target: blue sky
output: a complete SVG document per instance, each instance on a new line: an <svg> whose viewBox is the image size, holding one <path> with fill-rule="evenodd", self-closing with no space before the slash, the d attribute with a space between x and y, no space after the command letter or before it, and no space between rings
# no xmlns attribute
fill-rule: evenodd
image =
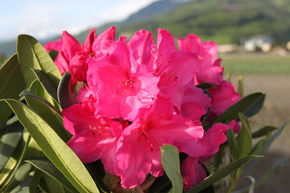
<svg viewBox="0 0 290 193"><path fill-rule="evenodd" d="M16 38L18 34L23 33L29 34L34 36L37 38L45 38L60 33L64 30L67 30L73 34L77 33L86 28L96 26L109 21L114 21L121 20L145 6L156 0L5 0L0 2L0 41L3 41Z"/></svg>

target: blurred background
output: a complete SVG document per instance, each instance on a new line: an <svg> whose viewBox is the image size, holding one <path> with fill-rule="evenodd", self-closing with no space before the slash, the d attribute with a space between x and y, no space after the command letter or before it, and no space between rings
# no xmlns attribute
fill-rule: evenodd
<svg viewBox="0 0 290 193"><path fill-rule="evenodd" d="M222 64L225 68L225 74L236 85L238 79L243 79L245 95L257 91L265 92L267 96L265 104L261 112L252 119L253 130L258 129L265 125L281 126L290 116L290 13L290 0L113 0L109 1L89 0L78 1L74 0L52 0L48 1L36 0L12 1L1 1L0 10L0 66L7 57L15 52L17 34L26 33L38 38L42 43L59 38L62 31L66 30L77 37L79 41L83 42L90 28L96 28L98 34L111 25L116 25L118 35L130 36L139 29L152 30L156 36L156 29L161 28L167 29L176 37L181 38L192 32L200 36L205 40L212 40L219 44L219 55L223 60ZM258 166L248 170L247 174L253 176L257 179L275 164L279 166L266 183L257 187L255 192L290 192L290 163L283 158L290 156L290 123L286 128L278 140L274 142L266 156L260 160Z"/></svg>

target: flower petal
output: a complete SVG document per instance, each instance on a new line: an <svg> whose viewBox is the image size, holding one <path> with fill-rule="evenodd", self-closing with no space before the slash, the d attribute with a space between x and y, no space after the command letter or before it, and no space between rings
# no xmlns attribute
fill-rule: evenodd
<svg viewBox="0 0 290 193"><path fill-rule="evenodd" d="M152 65L153 59L153 41L152 32L151 32L144 30L140 30L133 35L128 45L131 51L132 57L138 64L151 65Z"/></svg>
<svg viewBox="0 0 290 193"><path fill-rule="evenodd" d="M142 183L145 179L150 170L152 164L150 159L150 155L144 146L144 142L141 137L139 131L139 124L133 124L126 128L123 133L118 142L117 149L116 157L117 165L116 173L121 179L121 185L125 188L131 189L137 186Z"/></svg>
<svg viewBox="0 0 290 193"><path fill-rule="evenodd" d="M183 161L182 166L182 172L184 183L184 187L185 191L187 191L192 187L200 182L206 177L206 173L201 164L199 162L198 164L198 159L192 157L188 157Z"/></svg>

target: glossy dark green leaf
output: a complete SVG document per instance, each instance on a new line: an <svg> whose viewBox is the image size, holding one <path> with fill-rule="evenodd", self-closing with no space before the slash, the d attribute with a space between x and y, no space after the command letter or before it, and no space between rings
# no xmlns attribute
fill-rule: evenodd
<svg viewBox="0 0 290 193"><path fill-rule="evenodd" d="M260 108L258 108L265 98L265 94L261 93L255 93L245 97L235 104L230 107L221 115L214 121L214 123L219 122L227 123L230 121L238 118L238 113L244 113L247 117L254 115L253 113L259 111L256 111Z"/></svg>
<svg viewBox="0 0 290 193"><path fill-rule="evenodd" d="M61 110L60 105L55 98L50 95L44 86L39 80L35 80L30 86L28 90L31 94L32 93L37 96L47 101L56 108L58 109L58 112L60 112L59 110L60 108Z"/></svg>
<svg viewBox="0 0 290 193"><path fill-rule="evenodd" d="M244 157L250 154L252 147L252 140L250 131L250 127L247 119L243 114L239 113L239 117L242 124L242 128L239 134L238 135L237 139L239 146L239 158Z"/></svg>
<svg viewBox="0 0 290 193"><path fill-rule="evenodd" d="M261 96L257 98L256 102L252 105L245 111L243 113L246 115L244 116L250 117L254 116L256 114L262 109L265 99L266 95L264 94L262 95Z"/></svg>
<svg viewBox="0 0 290 193"><path fill-rule="evenodd" d="M13 178L10 183L5 190L7 192L12 192L13 189L21 184L27 176L28 174L31 170L31 165L28 163L23 163L23 165L22 163L18 169L17 169Z"/></svg>
<svg viewBox="0 0 290 193"><path fill-rule="evenodd" d="M24 92L22 93L25 97L25 99L28 105L41 117L45 120L64 141L69 141L67 140L71 137L69 133L64 129L63 124L63 120L61 114L61 112L49 102L43 99L46 98L52 102L54 102L53 98L49 98L49 96L43 88L39 81L35 80L29 89L29 91L33 92L38 94L38 96L28 92Z"/></svg>
<svg viewBox="0 0 290 193"><path fill-rule="evenodd" d="M267 150L271 145L277 137L279 137L285 128L287 124L287 122L286 122L277 130L276 131L273 135L270 133L268 133L268 135L256 144L257 145L253 148L252 152L257 154L261 155L267 151Z"/></svg>
<svg viewBox="0 0 290 193"><path fill-rule="evenodd" d="M66 72L63 76L58 87L57 93L57 97L59 102L60 103L62 108L66 108L74 104L74 97L71 89L71 85L70 82L71 76L69 72Z"/></svg>
<svg viewBox="0 0 290 193"><path fill-rule="evenodd" d="M46 175L44 176L43 177L43 178L49 191L49 192L54 193L54 192L61 193L66 193L65 188L62 184L57 181L56 181L50 177Z"/></svg>
<svg viewBox="0 0 290 193"><path fill-rule="evenodd" d="M261 140L263 141L258 142L258 144L252 149L252 153L259 153L259 155L263 155L269 148L274 141L279 137L284 130L288 122L286 122L282 124L273 134L269 133L266 137ZM258 161L254 160L244 169L246 170L250 170L258 163L256 162Z"/></svg>
<svg viewBox="0 0 290 193"><path fill-rule="evenodd" d="M209 176L201 182L188 191L187 193L198 193L202 190L210 186L216 182L217 182L233 172L244 164L248 161L254 158L259 157L257 156L251 155L253 156L248 156L237 160L230 164L218 170L214 173Z"/></svg>
<svg viewBox="0 0 290 193"><path fill-rule="evenodd" d="M58 51L54 50L52 50L49 52L49 56L52 58L53 62L56 58L58 54Z"/></svg>
<svg viewBox="0 0 290 193"><path fill-rule="evenodd" d="M78 192L77 191L71 184L63 175L62 173L58 171L58 170L50 161L46 160L24 160L27 162L34 166L34 167L42 172L46 175L47 175L52 178L59 183L65 185L67 188L68 189L74 192Z"/></svg>
<svg viewBox="0 0 290 193"><path fill-rule="evenodd" d="M99 193L98 189L96 185L88 172L85 167L76 155L45 121L38 115L33 111L29 108L23 104L15 100L5 100L9 105L16 115L24 127L28 130L30 134L37 143L43 152L56 167L70 182L77 189L81 192L88 192Z"/></svg>
<svg viewBox="0 0 290 193"><path fill-rule="evenodd" d="M44 71L43 72L49 77L49 79L53 84L56 89L58 87L57 86L61 77L61 76L56 66L49 55L45 50L41 44L34 38L28 35L23 34L18 36L17 45L17 50L18 60L21 64L20 67L23 73L26 84L28 86L36 79L35 75L31 70L31 69Z"/></svg>
<svg viewBox="0 0 290 193"><path fill-rule="evenodd" d="M21 185L18 186L10 192L8 193L30 193L29 188L28 186L19 186Z"/></svg>
<svg viewBox="0 0 290 193"><path fill-rule="evenodd" d="M196 86L197 87L202 89L206 89L212 88L216 87L212 84L208 83L201 83Z"/></svg>
<svg viewBox="0 0 290 193"><path fill-rule="evenodd" d="M6 164L9 158L14 152L22 136L23 128L21 124L19 122L15 121L10 124L6 124L8 125L4 128L4 134L1 135L0 142L0 171L2 171Z"/></svg>
<svg viewBox="0 0 290 193"><path fill-rule="evenodd" d="M260 129L252 133L252 138L255 138L262 137L268 134L277 129L279 128L272 126L265 126Z"/></svg>
<svg viewBox="0 0 290 193"><path fill-rule="evenodd" d="M272 134L271 133L267 133L269 134L267 135L257 143L255 145L252 149L251 152L251 154L257 155L261 155L263 153L266 146L271 139L272 138Z"/></svg>
<svg viewBox="0 0 290 193"><path fill-rule="evenodd" d="M40 83L41 82L42 85L48 93L52 96L54 100L57 100L57 88L53 86L51 82L48 78L46 74L42 71L41 70L31 69L36 78L37 81L38 79ZM33 82L32 80L32 82L31 85ZM29 84L28 87L30 86Z"/></svg>
<svg viewBox="0 0 290 193"><path fill-rule="evenodd" d="M3 171L3 176L0 178L5 177L5 179L3 179L3 183L1 183L2 185L0 189L0 192L2 192L8 188L10 188L9 187L14 180L15 182L15 175L21 164L24 158L26 152L28 148L31 137L29 136L26 143L25 144L24 148L20 150L19 154L19 158L17 155L17 161L16 159L14 164L12 161L13 167L10 171ZM2 179L1 180L2 182Z"/></svg>
<svg viewBox="0 0 290 193"><path fill-rule="evenodd" d="M19 93L23 90L25 86L22 74L19 65L18 60L16 55L14 55L8 59L6 63L1 66L0 71L0 83L1 81L0 88L0 99L7 98L11 98L18 99L19 97ZM3 127L8 119L12 112L10 108L8 107L6 103L0 103L0 128Z"/></svg>
<svg viewBox="0 0 290 193"><path fill-rule="evenodd" d="M164 145L161 147L161 151L162 165L166 174L170 180L172 184L172 188L170 191L170 193L181 193L183 190L183 180L180 171L180 166L179 153L178 149L174 146L170 145Z"/></svg>
<svg viewBox="0 0 290 193"><path fill-rule="evenodd" d="M239 96L244 96L244 91L243 80L243 76L239 76L238 79L238 83L237 92L241 95Z"/></svg>
<svg viewBox="0 0 290 193"><path fill-rule="evenodd" d="M35 170L33 174L32 178L29 185L29 192L32 193L38 193L38 185L41 179L42 175L42 174L39 170Z"/></svg>
<svg viewBox="0 0 290 193"><path fill-rule="evenodd" d="M42 119L48 123L53 130L57 133L59 137L65 141L69 140L71 136L65 129L63 125L63 121L57 109L51 105L51 104L44 100L30 93L27 92L23 93L23 94L27 103Z"/></svg>
<svg viewBox="0 0 290 193"><path fill-rule="evenodd" d="M236 138L233 130L228 130L226 134L227 134L227 140L231 154L232 155L234 159L237 159L238 158L239 150L239 146L238 142Z"/></svg>
<svg viewBox="0 0 290 193"><path fill-rule="evenodd" d="M279 128L279 129L274 132L271 138L267 143L265 147L264 152L269 148L276 138L278 138L281 134L285 128L288 122L286 122L282 124Z"/></svg>
<svg viewBox="0 0 290 193"><path fill-rule="evenodd" d="M17 147L15 152L14 152L13 156L9 157L9 158L4 167L1 171L0 174L0 184L3 184L8 178L13 171L13 169L16 165L17 164L17 160L20 158L22 149L20 149L20 145L17 146L19 147Z"/></svg>

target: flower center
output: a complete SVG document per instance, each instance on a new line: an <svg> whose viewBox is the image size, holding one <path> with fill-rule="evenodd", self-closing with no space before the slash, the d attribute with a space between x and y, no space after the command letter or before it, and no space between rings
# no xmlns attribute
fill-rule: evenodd
<svg viewBox="0 0 290 193"><path fill-rule="evenodd" d="M160 80L158 84L158 86L167 86L174 85L177 81L178 78L175 72L166 72L168 73L163 73L160 78Z"/></svg>
<svg viewBox="0 0 290 193"><path fill-rule="evenodd" d="M132 78L131 79L120 81L117 82L116 90L116 94L120 96L131 96L136 95L140 87L141 83L139 80Z"/></svg>

